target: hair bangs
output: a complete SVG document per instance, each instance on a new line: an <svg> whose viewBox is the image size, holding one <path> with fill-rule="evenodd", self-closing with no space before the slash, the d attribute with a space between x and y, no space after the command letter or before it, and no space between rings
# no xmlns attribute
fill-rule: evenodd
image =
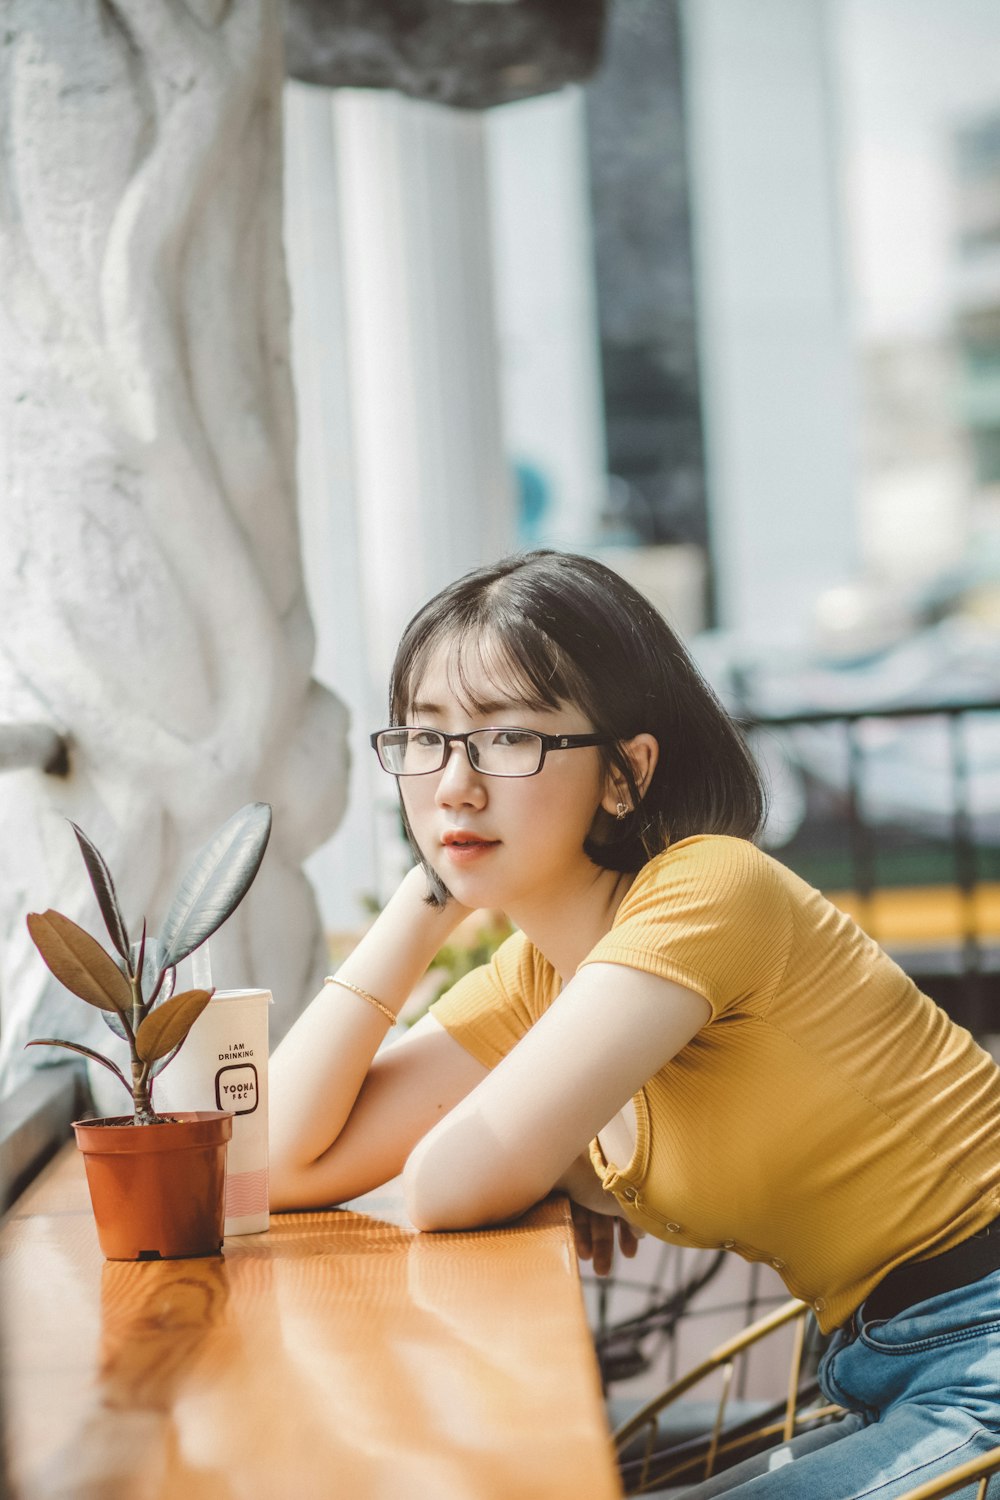
<svg viewBox="0 0 1000 1500"><path fill-rule="evenodd" d="M487 715L503 704L539 711L556 708L573 698L572 667L553 640L522 616L498 619L495 609L484 619L442 620L417 645L394 686L391 708L396 722L410 718L431 659L440 651L443 655L449 690L463 711L471 716Z"/></svg>

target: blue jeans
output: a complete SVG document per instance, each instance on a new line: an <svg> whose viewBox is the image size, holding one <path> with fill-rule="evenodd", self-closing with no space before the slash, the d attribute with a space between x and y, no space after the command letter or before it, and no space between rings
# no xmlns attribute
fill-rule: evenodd
<svg viewBox="0 0 1000 1500"><path fill-rule="evenodd" d="M820 1364L819 1377L824 1396L847 1409L847 1416L759 1455L683 1493L686 1500L703 1500L726 1493L744 1500L859 1500L859 1496L890 1500L968 1460L1000 1447L1000 1270L969 1285L926 1300L885 1321L866 1320L864 1303L851 1324L835 1331ZM1000 1473L992 1479L988 1495L1000 1497ZM973 1500L974 1484L959 1491L956 1500Z"/></svg>

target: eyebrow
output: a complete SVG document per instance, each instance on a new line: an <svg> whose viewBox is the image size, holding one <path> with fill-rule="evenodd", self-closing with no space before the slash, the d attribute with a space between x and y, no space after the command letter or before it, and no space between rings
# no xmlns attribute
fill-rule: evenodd
<svg viewBox="0 0 1000 1500"><path fill-rule="evenodd" d="M492 715L497 713L514 712L522 710L530 711L525 703L515 703L508 701L491 701L475 704L475 713L482 715ZM424 701L419 701L411 704L411 712L418 715L435 716L441 717L446 713L445 709L438 705Z"/></svg>

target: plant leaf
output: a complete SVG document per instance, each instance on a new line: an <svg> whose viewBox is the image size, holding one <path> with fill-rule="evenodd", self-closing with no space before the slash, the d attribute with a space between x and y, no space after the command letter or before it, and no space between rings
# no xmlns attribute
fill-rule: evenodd
<svg viewBox="0 0 1000 1500"><path fill-rule="evenodd" d="M43 1038L30 1040L24 1046L54 1046L73 1051L103 1065L117 1076L131 1098L132 1090L121 1070L111 1061L99 1053L83 1045L57 1039Z"/></svg>
<svg viewBox="0 0 1000 1500"><path fill-rule="evenodd" d="M214 991L196 989L185 991L158 1005L141 1023L136 1033L135 1044L138 1057L145 1062L155 1061L180 1044L186 1037L191 1027L209 1002Z"/></svg>
<svg viewBox="0 0 1000 1500"><path fill-rule="evenodd" d="M151 1089L153 1080L176 1056L187 1038L183 1038L179 1043L168 1052L150 1064L148 1076Z"/></svg>
<svg viewBox="0 0 1000 1500"><path fill-rule="evenodd" d="M117 951L127 960L129 956L129 938L110 871L101 853L77 824L69 820L79 843L84 862L109 934Z"/></svg>
<svg viewBox="0 0 1000 1500"><path fill-rule="evenodd" d="M116 963L130 981L130 986L133 974L139 976L139 983L140 998L142 991L142 980L146 947L146 921L144 917L141 937L138 942L131 943L128 957ZM127 1014L120 1017L112 1016L107 1012L102 1012L105 1021L114 1034L126 1040L131 1036L135 996Z"/></svg>
<svg viewBox="0 0 1000 1500"><path fill-rule="evenodd" d="M149 1004L160 1004L171 998L174 993L176 985L176 968L172 966L162 972L162 975L158 976L154 969L153 976L153 983L156 987L157 978L159 977L159 987L153 989L153 1000Z"/></svg>
<svg viewBox="0 0 1000 1500"><path fill-rule="evenodd" d="M128 1036L120 1012L101 1009L101 1016L114 1035L127 1042Z"/></svg>
<svg viewBox="0 0 1000 1500"><path fill-rule="evenodd" d="M135 967L135 971L140 980L140 992L142 989L142 979L145 961L145 957L147 940L147 924L144 916L143 921L142 932Z"/></svg>
<svg viewBox="0 0 1000 1500"><path fill-rule="evenodd" d="M182 880L160 931L163 967L175 965L208 938L231 915L253 882L265 851L271 828L271 807L265 803L253 803L243 807L226 822L198 853Z"/></svg>
<svg viewBox="0 0 1000 1500"><path fill-rule="evenodd" d="M52 973L70 991L89 1003L103 1010L126 1012L131 1010L132 996L130 984L114 961L90 934L62 914L50 909L41 914L32 913L27 916L27 923L32 940Z"/></svg>
<svg viewBox="0 0 1000 1500"><path fill-rule="evenodd" d="M176 982L176 969L172 966L163 970L160 963L161 947L157 938L151 936L145 942L140 973L140 987L143 998L144 1011L149 1009L154 1003L170 998L174 991ZM137 945L133 945L134 957L138 954Z"/></svg>

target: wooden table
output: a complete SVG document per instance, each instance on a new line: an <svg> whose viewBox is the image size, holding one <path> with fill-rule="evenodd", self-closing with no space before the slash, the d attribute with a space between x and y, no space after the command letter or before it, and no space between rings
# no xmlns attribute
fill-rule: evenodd
<svg viewBox="0 0 1000 1500"><path fill-rule="evenodd" d="M104 1262L97 1243L80 1157L69 1145L14 1206L2 1232L4 1394L12 1491L17 1500L342 1500L606 1500L620 1496L583 1307L566 1200L552 1197L513 1226L475 1232L421 1235L405 1227L396 1193L361 1200L365 1210L276 1215L267 1234L230 1238L222 1258L138 1263Z"/></svg>

